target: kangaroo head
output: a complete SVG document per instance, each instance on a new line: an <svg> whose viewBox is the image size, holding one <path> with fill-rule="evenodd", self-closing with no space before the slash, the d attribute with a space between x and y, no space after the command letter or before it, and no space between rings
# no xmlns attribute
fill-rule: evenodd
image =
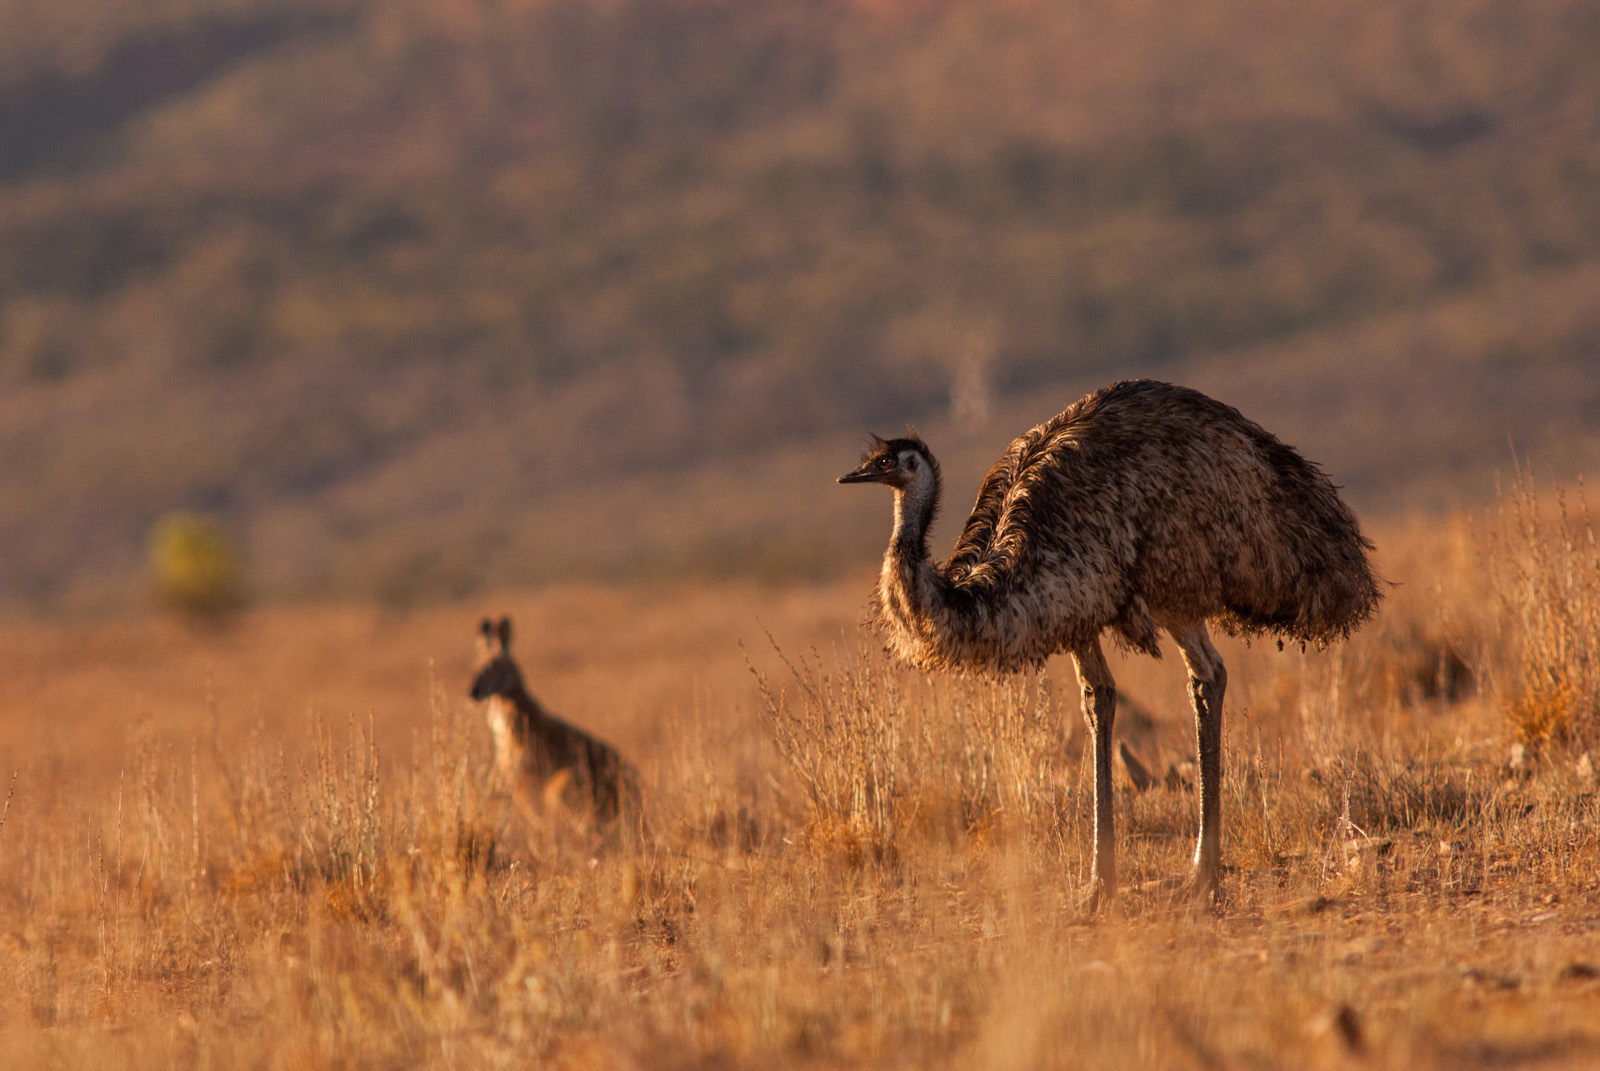
<svg viewBox="0 0 1600 1071"><path fill-rule="evenodd" d="M477 671L469 693L473 700L482 700L495 696L511 698L524 690L521 672L510 654L511 624L509 617L501 617L497 622L485 617L479 625Z"/></svg>

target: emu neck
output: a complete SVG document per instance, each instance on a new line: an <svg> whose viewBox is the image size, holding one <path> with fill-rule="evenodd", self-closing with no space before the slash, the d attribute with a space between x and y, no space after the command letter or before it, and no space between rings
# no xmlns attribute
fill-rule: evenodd
<svg viewBox="0 0 1600 1071"><path fill-rule="evenodd" d="M892 653L925 669L959 667L971 660L964 652L969 645L968 618L953 601L954 589L942 570L934 564L927 551L928 529L938 506L939 483L936 471L922 473L922 479L896 490L894 531L884 559L872 611Z"/></svg>
<svg viewBox="0 0 1600 1071"><path fill-rule="evenodd" d="M929 558L927 545L928 531L937 508L940 490L937 481L931 477L896 490L894 497L894 526L889 554L901 565L917 565L927 562Z"/></svg>

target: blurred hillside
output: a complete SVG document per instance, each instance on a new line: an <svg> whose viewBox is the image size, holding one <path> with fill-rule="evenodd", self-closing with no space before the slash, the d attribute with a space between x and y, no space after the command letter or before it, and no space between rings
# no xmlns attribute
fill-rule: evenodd
<svg viewBox="0 0 1600 1071"><path fill-rule="evenodd" d="M1569 474L1600 457L1600 0L1371 0L1318 7L1261 0L846 2L815 0L7 0L0 21L0 607L89 611L139 600L146 532L175 508L217 515L244 546L263 596L368 595L403 602L576 575L827 574L875 559L889 523L883 497L831 486L867 431L919 422L949 468L953 510L1010 436L1107 380L1143 373L1211 389L1324 464L1364 510L1438 509L1484 499L1515 445Z"/></svg>

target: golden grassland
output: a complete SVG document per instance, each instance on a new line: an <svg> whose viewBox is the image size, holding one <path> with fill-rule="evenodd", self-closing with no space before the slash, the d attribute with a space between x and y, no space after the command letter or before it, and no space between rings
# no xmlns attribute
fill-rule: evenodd
<svg viewBox="0 0 1600 1071"><path fill-rule="evenodd" d="M1076 907L1088 870L1089 797L1071 668L996 683L921 678L886 665L856 630L869 578L807 588L724 585L549 589L402 615L353 606L260 609L205 635L163 618L6 629L0 637L0 754L11 782L0 827L0 1048L6 1066L334 1066L1565 1067L1600 1061L1600 801L1587 749L1600 743L1600 562L1580 503L1539 500L1525 485L1506 497L1500 518L1391 525L1378 532L1382 573L1396 583L1381 616L1347 645L1325 652L1228 643L1227 899L1216 910L1172 903L1195 826L1180 662L1121 659L1119 736L1162 783L1140 792L1124 777L1117 798L1124 889L1110 917L1087 919ZM640 836L603 836L568 816L532 822L488 788L488 731L463 695L477 616L511 612L529 685L551 708L613 740L642 767L649 823Z"/></svg>

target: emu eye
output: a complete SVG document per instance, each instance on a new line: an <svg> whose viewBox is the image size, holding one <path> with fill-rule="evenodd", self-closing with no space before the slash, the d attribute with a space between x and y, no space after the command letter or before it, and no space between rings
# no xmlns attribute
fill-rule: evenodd
<svg viewBox="0 0 1600 1071"><path fill-rule="evenodd" d="M879 468L887 469L893 466L894 460L890 457L886 455L878 458L876 463Z"/></svg>

